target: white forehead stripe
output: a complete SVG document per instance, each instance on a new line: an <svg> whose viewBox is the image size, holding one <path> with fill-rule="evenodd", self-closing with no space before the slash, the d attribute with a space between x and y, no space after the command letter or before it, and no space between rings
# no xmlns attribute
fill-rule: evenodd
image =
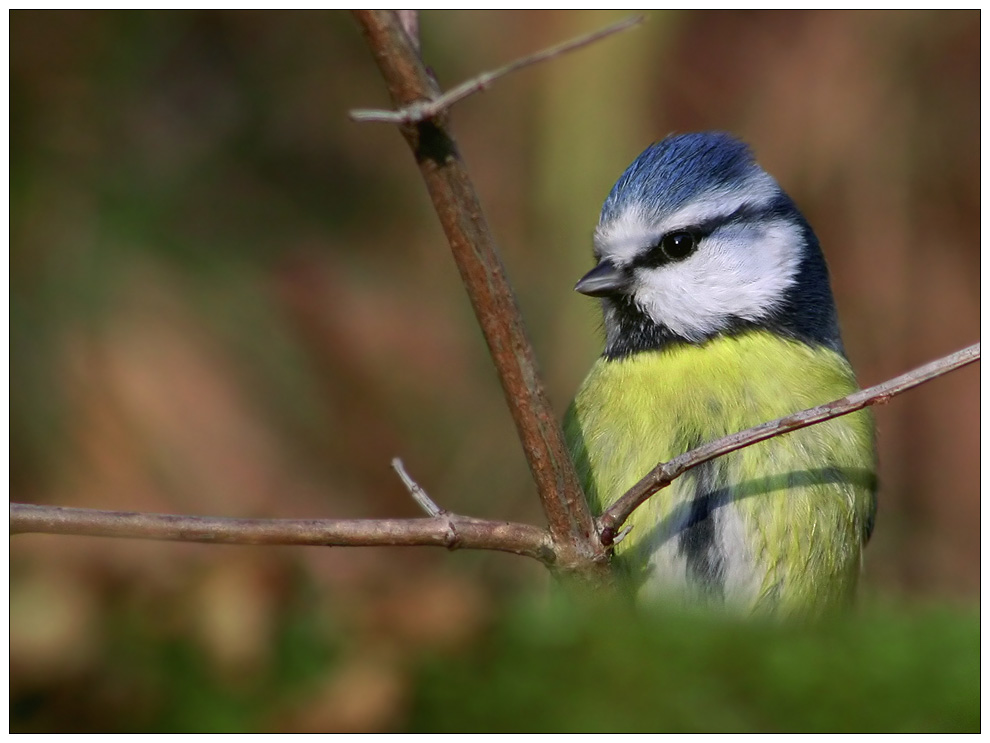
<svg viewBox="0 0 990 743"><path fill-rule="evenodd" d="M780 190L775 180L765 172L758 171L741 184L729 188L705 192L662 220L665 232L685 228L713 218L728 217L742 207L748 207L757 210L768 205L779 196Z"/></svg>
<svg viewBox="0 0 990 743"><path fill-rule="evenodd" d="M631 262L637 255L652 247L663 233L659 232L655 221L636 203L627 208L615 219L605 225L599 225L595 231L594 240L597 254L603 259L607 259L618 266L624 266Z"/></svg>

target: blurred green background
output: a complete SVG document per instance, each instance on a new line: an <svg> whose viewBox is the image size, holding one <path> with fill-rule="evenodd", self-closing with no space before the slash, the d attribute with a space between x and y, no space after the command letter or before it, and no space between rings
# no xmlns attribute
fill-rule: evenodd
<svg viewBox="0 0 990 743"><path fill-rule="evenodd" d="M418 515L388 463L396 455L442 506L467 514L542 523L532 484L482 340L411 156L398 133L387 125L351 123L348 109L389 105L383 84L354 20L333 12L16 12L10 12L11 500L68 506L251 517L373 517ZM648 703L677 687L676 709L691 705L669 638L700 624L667 618L664 632L630 617L629 642L650 652L595 648L595 628L618 632L625 615L598 609L554 614L519 601L549 585L541 565L510 556L433 550L228 547L32 535L11 540L11 726L13 731L338 731L534 729L857 729L965 729L978 726L979 372L973 366L880 407L881 507L866 564L864 632L840 624L828 638L786 631L769 654L683 658L702 690L747 668L749 682L722 689L721 716L662 715ZM639 29L510 77L456 107L452 123L520 300L553 403L561 414L601 346L595 305L571 290L590 263L590 239L602 200L621 171L646 145L672 131L723 128L743 137L810 218L829 259L847 350L864 386L979 340L980 12L657 12ZM423 12L423 54L444 87L525 54L622 18L618 12ZM841 700L809 717L781 718L819 694L865 676L853 666L817 672L814 657L766 685L780 705L759 705L759 671L781 671L774 658L829 648L858 658L889 637L864 691L871 711L888 697L916 715L869 718ZM611 710L589 723L587 692L563 693L550 669L585 666L590 690L615 677L610 658L645 702L609 681ZM770 631L701 623L702 631L761 647ZM953 690L954 712L924 714L935 687ZM645 716L616 718L624 700ZM578 717L561 708L561 697L581 705ZM551 689L557 704L532 704Z"/></svg>

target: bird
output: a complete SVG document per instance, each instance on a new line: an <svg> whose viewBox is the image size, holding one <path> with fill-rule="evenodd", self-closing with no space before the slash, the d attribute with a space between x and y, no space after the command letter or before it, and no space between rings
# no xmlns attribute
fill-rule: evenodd
<svg viewBox="0 0 990 743"><path fill-rule="evenodd" d="M564 417L564 434L591 509L599 515L655 466L710 441L801 410L837 399L859 389L842 343L826 262L814 231L790 197L758 163L747 144L722 131L670 135L644 150L618 179L605 200L593 239L595 266L575 284L576 291L601 300L605 344ZM875 430L871 413L865 410L759 442L695 467L636 509L626 523L629 530L613 547L613 564L639 602L722 610L746 616L815 617L846 609L854 602L864 547L873 531L877 502Z"/></svg>

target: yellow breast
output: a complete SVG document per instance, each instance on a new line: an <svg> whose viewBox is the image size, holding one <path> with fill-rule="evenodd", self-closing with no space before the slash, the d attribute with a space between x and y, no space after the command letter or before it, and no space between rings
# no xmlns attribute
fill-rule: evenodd
<svg viewBox="0 0 990 743"><path fill-rule="evenodd" d="M678 596L771 611L816 612L846 599L854 589L859 570L861 549L873 520L875 465L872 416L862 412L781 436L725 456L688 473L636 511L629 522L633 530L616 548L617 561L633 576L642 593L657 597ZM848 362L835 352L756 331L736 336L718 338L701 345L682 344L613 361L597 360L565 417L565 432L583 484L595 513L610 505L656 464L719 437L843 396L857 388Z"/></svg>

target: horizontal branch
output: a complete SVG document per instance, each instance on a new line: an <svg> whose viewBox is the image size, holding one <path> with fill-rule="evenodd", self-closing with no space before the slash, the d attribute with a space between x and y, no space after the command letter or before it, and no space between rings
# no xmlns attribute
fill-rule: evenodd
<svg viewBox="0 0 990 743"><path fill-rule="evenodd" d="M373 109L364 109L352 110L349 115L352 120L362 122L382 122L396 124L406 124L420 122L435 117L470 95L487 89L498 79L521 68L545 61L586 46L615 33L626 30L644 21L644 16L634 16L607 27L516 60L496 70L485 72L458 85L434 99L423 101L418 101L396 111Z"/></svg>
<svg viewBox="0 0 990 743"><path fill-rule="evenodd" d="M858 411L868 406L885 403L891 398L938 377L977 361L980 357L980 344L978 343L883 383L854 393L835 401L786 416L711 442L658 465L596 519L602 542L606 547L614 543L617 531L635 510L653 495L690 469L728 453L776 436Z"/></svg>
<svg viewBox="0 0 990 743"><path fill-rule="evenodd" d="M533 525L478 519L448 514L432 518L406 519L245 519L112 511L10 503L10 534L36 533L149 539L217 544L263 545L356 546L441 546L452 550L457 548L503 551L531 557L549 565L554 564L555 556L548 532Z"/></svg>

